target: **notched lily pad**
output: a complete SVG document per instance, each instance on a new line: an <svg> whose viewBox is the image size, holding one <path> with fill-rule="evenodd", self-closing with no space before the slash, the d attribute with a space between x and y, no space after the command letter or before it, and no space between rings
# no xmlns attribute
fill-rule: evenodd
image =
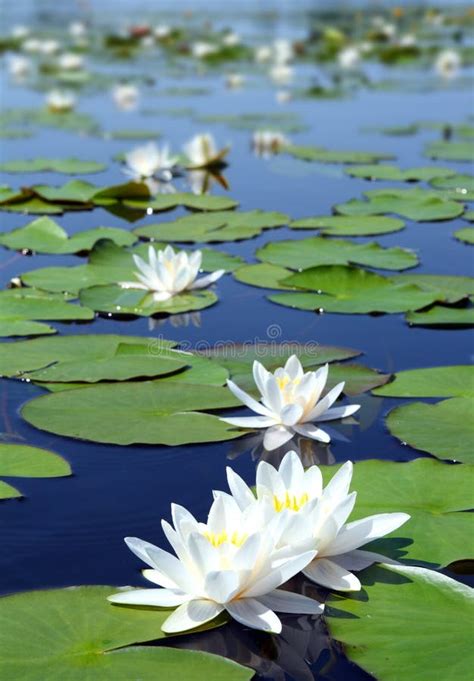
<svg viewBox="0 0 474 681"><path fill-rule="evenodd" d="M419 167L410 168L406 170L402 170L396 166L390 165L373 164L371 165L365 165L345 169L346 174L355 177L372 180L402 181L407 182L416 182L421 181L428 182L436 178L446 178L456 174L454 170L435 166Z"/></svg>
<svg viewBox="0 0 474 681"><path fill-rule="evenodd" d="M464 211L463 206L432 191L417 188L408 190L384 189L365 192L366 200L353 199L345 203L336 205L335 209L337 213L354 216L363 215L377 215L390 213L397 214L408 219L416 221L430 221L448 220L460 216Z"/></svg>
<svg viewBox="0 0 474 681"><path fill-rule="evenodd" d="M396 373L393 381L382 387L374 390L374 394L381 396L398 397L474 397L474 367L469 365L442 366L401 371Z"/></svg>
<svg viewBox="0 0 474 681"><path fill-rule="evenodd" d="M49 171L68 174L90 174L100 172L106 169L106 164L93 161L86 161L74 158L35 158L35 159L11 161L0 163L0 171L10 173L48 172Z"/></svg>
<svg viewBox="0 0 474 681"><path fill-rule="evenodd" d="M425 312L408 312L406 316L407 323L414 326L438 327L474 326L474 307L458 308L454 308L437 305Z"/></svg>
<svg viewBox="0 0 474 681"><path fill-rule="evenodd" d="M376 235L390 233L401 230L405 227L405 223L401 220L394 218L382 216L321 216L319 217L310 217L293 221L288 225L294 229L319 229L324 235L353 236L363 236Z"/></svg>
<svg viewBox="0 0 474 681"><path fill-rule="evenodd" d="M425 156L435 159L454 161L464 161L469 162L474 160L474 143L469 141L454 141L437 140L439 141L432 142L425 147Z"/></svg>
<svg viewBox="0 0 474 681"><path fill-rule="evenodd" d="M358 164L358 163L365 164L385 160L390 160L394 158L393 154L387 153L352 151L338 151L328 150L321 147L297 145L288 145L284 147L283 151L298 159L306 161L315 161L325 163Z"/></svg>
<svg viewBox="0 0 474 681"><path fill-rule="evenodd" d="M454 232L454 237L458 240L464 243L472 245L474 244L474 227L465 227Z"/></svg>
<svg viewBox="0 0 474 681"><path fill-rule="evenodd" d="M0 476L16 478L46 478L67 476L71 474L71 469L68 463L60 456L47 450L25 445L0 443ZM0 499L23 497L22 492L0 480Z"/></svg>

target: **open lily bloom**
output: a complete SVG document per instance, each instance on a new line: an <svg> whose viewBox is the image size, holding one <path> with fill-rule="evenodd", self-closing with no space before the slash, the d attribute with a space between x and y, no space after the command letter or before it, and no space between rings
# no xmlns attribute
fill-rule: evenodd
<svg viewBox="0 0 474 681"><path fill-rule="evenodd" d="M84 66L84 61L83 57L79 54L73 53L66 53L59 56L58 61L58 65L61 70L70 71L81 70Z"/></svg>
<svg viewBox="0 0 474 681"><path fill-rule="evenodd" d="M224 611L245 626L279 634L283 625L274 610L290 613L320 615L324 608L318 601L277 588L300 571L315 555L314 551L302 551L288 547L277 548L283 524L278 517L261 527L258 521L260 514L258 506L242 513L232 496L218 495L210 509L207 524L200 523L183 507L172 505L173 526L162 520L162 527L177 557L136 537L125 540L129 548L152 569L144 570L144 577L162 588L141 589L115 594L109 598L110 602L121 604L166 607L178 606L163 624L162 630L168 634L193 629L212 620Z"/></svg>
<svg viewBox="0 0 474 681"><path fill-rule="evenodd" d="M162 250L156 251L154 247L150 245L148 252L149 258L148 262L134 253L133 258L138 270L135 274L137 281L119 282L123 288L134 288L152 292L155 301L165 301L186 290L193 290L205 288L216 281L224 274L226 270L218 270L201 278L197 278L202 262L202 251L195 251L190 254L184 251L175 252L171 245Z"/></svg>
<svg viewBox="0 0 474 681"><path fill-rule="evenodd" d="M58 90L54 90L49 93L46 98L46 101L48 109L53 112L61 113L70 111L74 109L76 102L75 96L67 92L62 92Z"/></svg>
<svg viewBox="0 0 474 681"><path fill-rule="evenodd" d="M272 374L260 363L255 361L253 365L253 377L261 396L260 401L256 400L237 386L234 382L228 379L227 384L233 394L259 416L248 417L232 417L221 419L232 425L247 428L267 428L263 442L266 449L271 450L281 446L292 438L295 433L323 442L329 442L331 438L325 431L313 424L317 421L321 422L344 418L354 414L361 405L353 405L331 408L344 389L344 382L339 383L320 399L328 378L328 364L315 371L305 373L299 359L294 355L289 358L284 367L279 368Z"/></svg>
<svg viewBox="0 0 474 681"><path fill-rule="evenodd" d="M341 68L345 70L350 70L355 68L358 64L360 60L360 52L358 48L354 46L349 46L342 50L338 55L338 63Z"/></svg>
<svg viewBox="0 0 474 681"><path fill-rule="evenodd" d="M172 175L171 171L176 164L178 160L176 156L171 156L168 145L164 145L160 149L155 143L151 142L150 143L136 147L125 155L125 159L127 167L124 172L137 180L149 178L160 172L170 176L164 179L171 179Z"/></svg>
<svg viewBox="0 0 474 681"><path fill-rule="evenodd" d="M115 105L120 109L126 111L133 110L137 106L139 99L139 91L137 87L131 84L122 83L124 84L117 84L112 91L112 95Z"/></svg>
<svg viewBox="0 0 474 681"><path fill-rule="evenodd" d="M290 140L282 133L270 130L258 130L253 133L252 140L252 146L257 156L267 158L274 154L278 153L282 148L290 144Z"/></svg>
<svg viewBox="0 0 474 681"><path fill-rule="evenodd" d="M8 64L8 69L11 76L16 79L20 79L24 78L29 75L32 69L32 64L30 59L23 56L19 55L17 56L13 56L9 59Z"/></svg>
<svg viewBox="0 0 474 681"><path fill-rule="evenodd" d="M324 587L344 591L352 591L361 589L360 580L350 571L363 569L376 562L393 562L387 558L374 552L359 550L362 545L393 532L411 517L405 513L387 513L375 515L346 524L356 502L356 492L349 493L353 467L351 461L344 464L324 489L321 472L315 464L305 471L299 458L295 452L287 452L278 469L266 462L260 462L257 468L256 485L256 496L240 477L228 467L227 476L232 496L243 511L250 512L251 508L268 500L276 515L285 514L287 521L281 536L281 545L300 546L301 550L317 550L316 557L302 570L305 576Z"/></svg>
<svg viewBox="0 0 474 681"><path fill-rule="evenodd" d="M440 77L448 79L454 78L458 73L461 66L461 60L460 56L456 51L448 49L440 52L435 61L435 69Z"/></svg>
<svg viewBox="0 0 474 681"><path fill-rule="evenodd" d="M212 135L208 133L195 135L189 142L184 145L183 149L188 161L188 167L193 168L200 168L209 167L221 163L223 159L229 152L229 146L219 150Z"/></svg>

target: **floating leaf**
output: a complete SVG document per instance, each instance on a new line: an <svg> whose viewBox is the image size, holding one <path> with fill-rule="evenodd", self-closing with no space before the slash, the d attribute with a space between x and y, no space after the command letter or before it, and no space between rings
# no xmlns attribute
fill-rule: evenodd
<svg viewBox="0 0 474 681"><path fill-rule="evenodd" d="M447 191L447 196L455 200L464 201L470 201L474 200L474 176L465 174L455 174L451 177L437 178L433 179L430 183L434 188Z"/></svg>
<svg viewBox="0 0 474 681"><path fill-rule="evenodd" d="M228 660L207 653L157 646L132 646L135 644L164 638L161 626L172 610L166 609L132 608L113 606L107 601L107 597L118 591L116 586L83 586L61 589L20 593L0 599L0 649L0 666L5 678L35 681L54 677L72 681L105 681L138 678L142 681L157 681L157 669L161 679L171 679L181 674L188 681L249 681L254 672Z"/></svg>
<svg viewBox="0 0 474 681"><path fill-rule="evenodd" d="M307 161L315 161L325 163L330 163L355 164L360 163L365 164L383 160L390 160L394 158L393 154L386 153L351 151L334 151L312 146L304 146L288 145L284 147L283 151L296 158Z"/></svg>
<svg viewBox="0 0 474 681"><path fill-rule="evenodd" d="M194 210L201 211L221 211L233 209L239 204L236 201L224 196L199 195L184 193L177 193L173 194L164 194L156 196L152 199L146 201L130 200L123 201L127 207L139 209L146 211L149 207L154 211L166 211L181 206Z"/></svg>
<svg viewBox="0 0 474 681"><path fill-rule="evenodd" d="M474 307L464 308L453 308L442 306L433 306L429 311L419 313L413 312L408 312L406 316L406 320L410 325L421 326L470 326L474 325Z"/></svg>
<svg viewBox="0 0 474 681"><path fill-rule="evenodd" d="M442 366L401 371L396 373L393 381L382 387L375 390L374 394L381 396L398 397L465 397L469 396L474 397L474 367L467 365L461 366Z"/></svg>
<svg viewBox="0 0 474 681"><path fill-rule="evenodd" d="M27 403L22 410L22 416L29 423L40 429L60 435L98 442L125 445L134 443L176 445L203 442L211 442L232 439L241 435L215 416L201 411L208 409L219 410L240 404L227 389L215 386L187 384L185 391L179 382L167 382L159 380L134 383L119 383L98 385L41 396Z"/></svg>
<svg viewBox="0 0 474 681"><path fill-rule="evenodd" d="M474 453L471 445L474 440L474 421L472 417L474 408L474 398L458 397L442 401L436 404L414 403L400 406L391 411L387 418L387 425L392 435L405 442L412 447L429 453L439 458L465 462L474 463Z"/></svg>
<svg viewBox="0 0 474 681"><path fill-rule="evenodd" d="M292 274L291 270L279 266L266 263L257 263L259 264L246 265L239 268L234 272L235 279L241 282L255 286L265 288L284 290L294 290L294 287L281 284L282 280L286 278Z"/></svg>
<svg viewBox="0 0 474 681"><path fill-rule="evenodd" d="M232 241L251 238L260 234L265 229L282 226L287 223L289 219L287 215L281 213L255 210L247 212L220 211L211 214L193 215L180 218L172 222L148 225L134 229L136 235L162 241L183 242L217 242Z"/></svg>
<svg viewBox="0 0 474 681"><path fill-rule="evenodd" d="M333 265L354 263L376 268L394 270L402 270L416 265L418 260L414 252L399 247L391 248L384 248L375 242L363 243L355 243L351 241L330 239L322 237L312 237L307 239L290 241L281 241L267 244L256 252L257 257L265 262L284 267L295 269L304 269L321 265Z"/></svg>
<svg viewBox="0 0 474 681"><path fill-rule="evenodd" d="M469 222L474 222L474 211L466 211L463 215L462 217Z"/></svg>
<svg viewBox="0 0 474 681"><path fill-rule="evenodd" d="M282 305L305 310L333 312L351 314L361 314L373 312L395 313L425 307L436 300L436 293L425 291L414 285L408 284L357 268L340 266L322 266L308 269L292 275L282 282L287 285L310 289L322 293L282 293L269 296L270 300Z"/></svg>
<svg viewBox="0 0 474 681"><path fill-rule="evenodd" d="M122 129L110 131L104 133L104 137L113 139L122 140L155 140L160 137L160 133L156 131L147 130L140 128L136 129Z"/></svg>
<svg viewBox="0 0 474 681"><path fill-rule="evenodd" d="M455 238L467 244L474 244L474 227L468 227L457 230L454 233Z"/></svg>
<svg viewBox="0 0 474 681"><path fill-rule="evenodd" d="M373 165L365 165L352 168L348 168L344 171L350 176L372 180L404 181L405 182L421 181L428 182L435 178L444 178L452 176L456 174L454 170L435 166L419 167L410 168L406 170L402 170L395 166L389 165L371 164Z"/></svg>
<svg viewBox="0 0 474 681"><path fill-rule="evenodd" d="M357 490L357 502L350 519L359 519L376 513L405 512L411 516L408 522L385 538L373 542L369 547L395 559L423 564L429 563L442 567L461 559L473 558L474 546L466 542L466 538L473 536L474 515L466 512L474 508L474 467L469 465L457 466L447 466L433 459L419 458L411 462L403 463L375 460L357 462L354 467L352 489ZM334 466L323 466L322 471L326 483L338 469Z"/></svg>
<svg viewBox="0 0 474 681"><path fill-rule="evenodd" d="M409 273L398 275L392 279L405 283L414 284L423 290L436 293L438 300L442 300L449 303L456 303L470 295L474 295L474 278L465 276L447 275L436 275L414 274Z"/></svg>
<svg viewBox="0 0 474 681"><path fill-rule="evenodd" d="M54 187L46 185L37 185L32 187L32 191L38 196L48 202L71 203L90 203L97 192L98 187L88 182L81 180L72 180L59 187Z"/></svg>
<svg viewBox="0 0 474 681"><path fill-rule="evenodd" d="M47 217L40 217L25 226L0 235L0 245L17 250L26 249L42 253L61 254L74 253L91 249L95 243L102 239L108 239L120 246L131 245L136 241L136 237L125 230L108 227L99 227L74 234L68 238L67 232L55 222Z"/></svg>
<svg viewBox="0 0 474 681"><path fill-rule="evenodd" d="M365 236L389 233L401 230L405 227L405 223L401 220L389 217L381 216L323 216L319 217L311 217L298 220L291 222L289 226L295 229L319 229L324 234L328 235L351 236Z"/></svg>
<svg viewBox="0 0 474 681"><path fill-rule="evenodd" d="M67 476L71 474L71 469L69 465L62 457L47 450L37 448L25 445L0 443L0 476L11 477L46 478ZM21 497L22 493L12 487L0 485L0 499Z"/></svg>
<svg viewBox="0 0 474 681"><path fill-rule="evenodd" d="M86 161L73 158L35 158L35 159L11 161L0 163L0 171L10 173L46 172L49 171L68 174L88 174L100 172L106 168L105 164L92 161Z"/></svg>
<svg viewBox="0 0 474 681"><path fill-rule="evenodd" d="M427 145L424 152L426 157L437 159L452 161L474 161L474 143L469 141L457 142L438 140Z"/></svg>
<svg viewBox="0 0 474 681"><path fill-rule="evenodd" d="M398 214L408 219L416 221L430 221L447 220L457 217L463 213L463 207L456 202L443 197L431 191L416 188L409 190L398 190L392 189L372 190L364 193L368 200L361 200L353 199L343 204L336 205L335 210L340 214L353 216L364 215L374 215L390 213Z"/></svg>
<svg viewBox="0 0 474 681"><path fill-rule="evenodd" d="M381 681L399 681L401 669L403 678L421 681L430 681L435 677L452 680L469 678L474 660L472 652L465 647L465 635L471 625L474 594L473 589L434 571L421 568L401 566L376 566L362 574L363 591L348 595L331 595L328 605L327 620L330 634L342 643L346 655L354 662ZM433 654L433 651L443 651L443 655Z"/></svg>
<svg viewBox="0 0 474 681"><path fill-rule="evenodd" d="M56 330L52 327L43 323L12 318L4 318L0 317L0 336L5 337L39 335L47 335L56 333Z"/></svg>

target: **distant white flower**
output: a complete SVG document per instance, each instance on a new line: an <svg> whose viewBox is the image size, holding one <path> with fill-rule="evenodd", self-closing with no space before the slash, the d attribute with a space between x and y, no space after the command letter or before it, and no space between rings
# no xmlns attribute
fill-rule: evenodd
<svg viewBox="0 0 474 681"><path fill-rule="evenodd" d="M51 56L57 53L60 49L60 44L58 41L51 39L47 40L40 41L39 50L43 55L47 56Z"/></svg>
<svg viewBox="0 0 474 681"><path fill-rule="evenodd" d="M360 52L358 48L353 46L354 47L347 47L341 51L338 55L338 63L341 68L345 70L350 70L356 67L360 60Z"/></svg>
<svg viewBox="0 0 474 681"><path fill-rule="evenodd" d="M137 107L139 100L139 90L135 85L129 84L117 84L112 91L112 97L116 106L120 109L126 111L132 110Z"/></svg>
<svg viewBox="0 0 474 681"><path fill-rule="evenodd" d="M66 112L73 110L76 104L76 99L72 93L56 90L52 90L46 97L46 102L47 106L50 111L59 113Z"/></svg>
<svg viewBox="0 0 474 681"><path fill-rule="evenodd" d="M286 64L280 64L278 63L271 67L269 73L270 77L275 83L284 85L289 83L293 77L293 68Z"/></svg>
<svg viewBox="0 0 474 681"><path fill-rule="evenodd" d="M230 47L236 46L236 45L240 44L241 40L240 36L237 33L233 32L229 32L224 35L224 36L222 40L223 45Z"/></svg>
<svg viewBox="0 0 474 681"><path fill-rule="evenodd" d="M255 48L255 60L259 63L265 63L271 61L272 57L272 47L265 45Z"/></svg>
<svg viewBox="0 0 474 681"><path fill-rule="evenodd" d="M284 135L282 133L269 130L259 130L254 132L252 139L252 146L256 154L265 158L267 158L273 154L277 153L285 146L290 145L290 140Z"/></svg>
<svg viewBox="0 0 474 681"><path fill-rule="evenodd" d="M226 75L225 82L228 88L235 89L242 87L245 82L245 78L242 74L236 73Z"/></svg>
<svg viewBox="0 0 474 681"><path fill-rule="evenodd" d="M69 26L69 34L75 39L80 39L84 37L87 32L86 26L83 22L79 21L74 21Z"/></svg>
<svg viewBox="0 0 474 681"><path fill-rule="evenodd" d="M461 58L457 51L447 49L439 53L435 61L435 69L438 75L446 79L454 78L458 73L461 66Z"/></svg>
<svg viewBox="0 0 474 681"><path fill-rule="evenodd" d="M396 33L396 26L393 24L388 22L382 17L374 17L372 20L372 24L378 33L388 40L394 37Z"/></svg>
<svg viewBox="0 0 474 681"><path fill-rule="evenodd" d="M32 64L29 58L18 55L10 57L8 62L8 66L9 72L12 77L17 79L21 79L29 75L32 69Z"/></svg>
<svg viewBox="0 0 474 681"><path fill-rule="evenodd" d="M178 557L137 538L125 538L129 549L151 568L144 571L142 575L162 589L140 589L115 594L108 599L116 604L168 607L178 606L162 625L164 633L175 633L192 629L212 620L224 611L244 626L273 633L280 633L283 625L274 611L302 614L321 615L324 606L313 599L277 588L300 571L315 555L314 551L302 552L290 548L276 549L282 525L277 517L264 528L259 529L254 507L251 513L242 512L230 495L218 495L210 509L207 524L199 523L184 507L172 505L173 526L162 520L163 531Z"/></svg>
<svg viewBox="0 0 474 681"><path fill-rule="evenodd" d="M147 35L143 37L142 36L140 43L143 48L148 49L149 49L155 46L155 41L152 35Z"/></svg>
<svg viewBox="0 0 474 681"><path fill-rule="evenodd" d="M209 43L202 41L200 41L193 44L191 48L192 54L195 58L199 59L203 59L217 52L217 47L211 43Z"/></svg>
<svg viewBox="0 0 474 681"><path fill-rule="evenodd" d="M276 39L273 44L273 58L275 63L281 65L286 64L292 60L294 56L294 53L292 44L289 40L285 39Z"/></svg>
<svg viewBox="0 0 474 681"><path fill-rule="evenodd" d="M402 36L401 37L399 41L399 45L403 47L413 47L416 45L417 41L416 36L413 34L406 34Z"/></svg>
<svg viewBox="0 0 474 681"><path fill-rule="evenodd" d="M30 31L29 27L22 25L17 25L12 28L11 33L12 38L16 40L21 40L27 37L30 33Z"/></svg>
<svg viewBox="0 0 474 681"><path fill-rule="evenodd" d="M291 97L291 92L287 90L281 90L277 91L275 96L276 100L279 104L283 104L288 102L291 100L292 96Z"/></svg>
<svg viewBox="0 0 474 681"><path fill-rule="evenodd" d="M188 167L193 168L202 168L209 167L221 163L223 159L229 152L229 146L219 150L212 135L208 133L196 135L184 145L183 149L188 161Z"/></svg>
<svg viewBox="0 0 474 681"><path fill-rule="evenodd" d="M119 283L124 288L133 288L145 290L153 293L154 300L159 302L168 300L174 296L186 290L193 290L205 288L219 279L224 274L226 270L218 270L201 278L197 278L202 262L202 251L195 251L189 255L186 251L180 251L176 253L172 247L168 246L163 250L156 251L154 247L150 245L148 251L149 258L148 262L136 254L132 255L138 270L134 273L138 281L124 282Z"/></svg>
<svg viewBox="0 0 474 681"><path fill-rule="evenodd" d="M155 143L151 142L150 143L136 147L124 155L127 167L124 172L138 180L151 177L160 172L170 176L164 179L171 179L172 174L171 171L176 164L178 160L176 156L171 156L168 145L164 145L160 149Z"/></svg>
<svg viewBox="0 0 474 681"><path fill-rule="evenodd" d="M29 53L36 53L40 52L41 48L41 43L38 39L34 38L29 38L22 43L22 50Z"/></svg>
<svg viewBox="0 0 474 681"><path fill-rule="evenodd" d="M259 416L222 418L226 423L245 428L266 428L264 447L269 450L273 450L287 442L297 433L309 438L325 442L330 442L330 436L323 430L317 427L313 422L323 422L347 417L353 414L359 409L361 405L353 405L330 408L343 391L344 382L339 383L326 394L324 398L320 399L328 378L328 364L315 371L305 372L297 356L291 355L284 367L278 368L274 373L268 372L261 363L255 361L253 365L253 378L261 396L259 402L247 394L232 381L228 379L227 384L232 393Z"/></svg>
<svg viewBox="0 0 474 681"><path fill-rule="evenodd" d="M296 452L287 452L278 469L266 462L260 462L257 467L256 498L248 486L235 472L228 468L227 474L230 490L240 509L249 514L266 500L270 501L273 512L286 518L279 546L300 547L301 551L313 549L317 551L315 558L302 569L304 575L316 583L328 588L343 591L355 591L361 588L360 580L351 572L361 570L376 562L393 562L385 556L358 548L365 544L393 532L411 517L405 513L386 513L374 515L346 524L356 502L356 492L349 493L353 467L351 462L345 462L324 489L320 469L315 465L305 470Z"/></svg>
<svg viewBox="0 0 474 681"><path fill-rule="evenodd" d="M58 56L58 65L61 70L68 71L74 71L81 70L84 66L84 60L82 55L74 53L66 53Z"/></svg>
<svg viewBox="0 0 474 681"><path fill-rule="evenodd" d="M171 34L172 30L170 26L163 24L159 25L157 25L154 30L154 34L156 38L160 40L166 38Z"/></svg>

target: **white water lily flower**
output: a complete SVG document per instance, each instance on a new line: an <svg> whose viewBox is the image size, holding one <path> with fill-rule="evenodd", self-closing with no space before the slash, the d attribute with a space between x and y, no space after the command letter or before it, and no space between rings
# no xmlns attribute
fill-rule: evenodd
<svg viewBox="0 0 474 681"><path fill-rule="evenodd" d="M277 91L275 96L277 103L282 104L284 104L288 102L292 99L291 92L287 90L281 90Z"/></svg>
<svg viewBox="0 0 474 681"><path fill-rule="evenodd" d="M290 144L290 140L284 135L282 133L269 130L256 130L252 137L252 146L256 154L267 159L270 155L278 153L282 148Z"/></svg>
<svg viewBox="0 0 474 681"><path fill-rule="evenodd" d="M123 288L135 288L152 292L155 301L165 301L186 290L193 290L205 288L216 281L224 274L226 270L219 270L197 279L202 261L202 251L195 251L190 254L184 251L175 252L173 248L169 245L163 250L156 251L154 247L150 245L148 251L149 258L148 262L134 253L133 258L138 270L135 274L137 281L125 282L119 282Z"/></svg>
<svg viewBox="0 0 474 681"><path fill-rule="evenodd" d="M301 550L317 549L317 556L301 571L309 579L327 588L343 591L352 591L361 589L360 580L351 572L361 570L376 562L394 562L379 554L359 549L365 544L388 534L404 524L411 517L405 513L386 513L374 515L346 524L356 502L356 492L349 493L353 467L351 462L346 462L333 477L324 490L321 472L315 464L305 471L296 452L287 452L278 469L265 462L260 462L257 468L256 489L257 499L243 480L232 469L226 469L230 491L241 509L249 513L254 505L269 500L272 504L275 514L285 514L287 519L285 528L281 536L281 545L300 546Z"/></svg>
<svg viewBox="0 0 474 681"><path fill-rule="evenodd" d="M201 168L208 167L219 164L229 152L229 146L219 150L213 137L210 133L196 135L183 146L184 153L189 161L188 168Z"/></svg>
<svg viewBox="0 0 474 681"><path fill-rule="evenodd" d="M209 43L202 41L200 41L193 44L191 48L192 55L196 58L203 59L217 52L217 47L211 43Z"/></svg>
<svg viewBox="0 0 474 681"><path fill-rule="evenodd" d="M53 112L61 113L70 111L74 109L76 102L74 95L68 92L64 92L57 90L53 90L47 95L46 99L46 103L49 110Z"/></svg>
<svg viewBox="0 0 474 681"><path fill-rule="evenodd" d="M293 76L293 68L287 64L283 64L277 63L270 69L269 73L270 77L275 83L284 85L288 83L292 80Z"/></svg>
<svg viewBox="0 0 474 681"><path fill-rule="evenodd" d="M160 24L155 27L154 32L155 37L160 40L166 38L171 34L172 30L170 26L164 24Z"/></svg>
<svg viewBox="0 0 474 681"><path fill-rule="evenodd" d="M126 111L132 110L136 108L139 100L139 91L137 87L131 84L117 84L112 91L112 97L116 106L120 109Z"/></svg>
<svg viewBox="0 0 474 681"><path fill-rule="evenodd" d="M49 40L40 41L39 50L42 54L46 56L50 56L55 54L59 51L60 47L60 43L55 40L51 39Z"/></svg>
<svg viewBox="0 0 474 681"><path fill-rule="evenodd" d="M227 87L231 89L237 89L243 86L245 82L245 78L242 74L236 73L231 73L226 76L225 81Z"/></svg>
<svg viewBox="0 0 474 681"><path fill-rule="evenodd" d="M39 40L35 38L28 38L23 42L21 46L23 51L30 53L36 53L40 52L41 46L41 44Z"/></svg>
<svg viewBox="0 0 474 681"><path fill-rule="evenodd" d="M341 51L338 55L338 63L341 68L345 70L350 70L356 67L360 60L360 50L356 47L347 47Z"/></svg>
<svg viewBox="0 0 474 681"><path fill-rule="evenodd" d="M58 61L58 65L61 70L68 71L72 71L81 70L84 66L84 60L82 55L74 53L66 53L59 56Z"/></svg>
<svg viewBox="0 0 474 681"><path fill-rule="evenodd" d="M76 39L79 39L84 37L87 31L85 24L80 21L75 21L70 24L68 29L71 36Z"/></svg>
<svg viewBox="0 0 474 681"><path fill-rule="evenodd" d="M255 48L255 59L257 63L263 63L271 61L272 55L272 48L269 46L263 45Z"/></svg>
<svg viewBox="0 0 474 681"><path fill-rule="evenodd" d="M285 39L276 39L273 44L273 56L275 63L281 65L286 64L292 60L294 55L293 46L289 40Z"/></svg>
<svg viewBox="0 0 474 681"><path fill-rule="evenodd" d="M439 76L448 79L454 78L458 73L461 66L461 59L459 53L453 50L445 50L439 53L435 61L435 69Z"/></svg>
<svg viewBox="0 0 474 681"><path fill-rule="evenodd" d="M240 44L241 40L240 36L237 33L233 32L229 32L224 35L224 36L222 40L222 44L228 47L232 47Z"/></svg>
<svg viewBox="0 0 474 681"><path fill-rule="evenodd" d="M267 428L264 439L264 447L269 450L273 450L287 442L297 433L309 438L325 442L330 442L330 436L313 423L345 418L353 414L359 409L361 405L353 405L331 408L344 389L344 382L339 383L320 399L328 378L328 364L316 370L305 373L298 358L293 354L282 368L278 368L274 373L268 372L260 362L254 360L253 369L253 377L261 396L259 402L242 390L230 379L226 383L233 394L259 416L222 418L228 424L246 428Z"/></svg>
<svg viewBox="0 0 474 681"><path fill-rule="evenodd" d="M315 555L315 551L303 552L287 547L278 549L277 545L283 524L279 518L275 518L263 528L259 528L257 507L251 509L251 513L241 511L230 495L218 494L210 510L207 524L199 523L184 507L172 505L173 526L162 520L163 530L177 557L149 543L136 538L125 538L128 548L151 568L143 571L144 577L162 588L141 589L115 594L108 599L117 604L165 607L179 606L161 626L167 634L190 630L212 620L224 611L246 627L280 634L283 625L274 611L318 615L322 613L324 607L313 599L277 588L300 571Z"/></svg>
<svg viewBox="0 0 474 681"><path fill-rule="evenodd" d="M17 56L13 56L9 59L8 64L8 69L11 76L16 79L20 79L24 78L29 75L32 69L32 64L29 58L19 55Z"/></svg>
<svg viewBox="0 0 474 681"><path fill-rule="evenodd" d="M21 40L27 37L30 33L30 31L29 27L22 25L17 25L12 28L11 33L12 38L16 40Z"/></svg>
<svg viewBox="0 0 474 681"><path fill-rule="evenodd" d="M171 156L168 144L160 148L155 143L151 142L137 147L125 154L125 159L127 166L125 172L129 175L138 180L151 177L160 172L168 173L171 180L171 171L179 159L175 156Z"/></svg>

